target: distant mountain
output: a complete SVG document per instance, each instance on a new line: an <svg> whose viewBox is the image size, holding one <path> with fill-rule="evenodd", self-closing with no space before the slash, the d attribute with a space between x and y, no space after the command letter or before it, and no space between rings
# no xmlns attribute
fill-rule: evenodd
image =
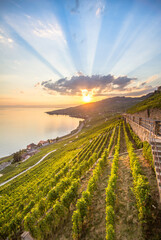
<svg viewBox="0 0 161 240"><path fill-rule="evenodd" d="M64 109L56 110L48 112L47 113L51 115L68 115L72 117L87 118L97 114L112 113L117 113L124 112L129 108L134 105L149 97L149 94L141 97L131 98L133 97L115 97L106 99L99 101L81 105L80 106L72 107Z"/></svg>

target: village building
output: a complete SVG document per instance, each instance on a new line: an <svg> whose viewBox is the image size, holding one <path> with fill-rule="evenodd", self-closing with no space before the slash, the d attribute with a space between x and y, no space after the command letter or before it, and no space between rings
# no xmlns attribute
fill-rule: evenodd
<svg viewBox="0 0 161 240"><path fill-rule="evenodd" d="M41 140L38 144L38 146L45 146L49 144L49 143L50 142Z"/></svg>
<svg viewBox="0 0 161 240"><path fill-rule="evenodd" d="M38 146L36 144L32 143L28 145L27 146L27 150L32 150L36 148Z"/></svg>

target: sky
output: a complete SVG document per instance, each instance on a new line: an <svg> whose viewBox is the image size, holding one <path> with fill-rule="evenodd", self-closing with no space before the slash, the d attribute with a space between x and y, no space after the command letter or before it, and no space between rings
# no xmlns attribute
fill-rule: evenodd
<svg viewBox="0 0 161 240"><path fill-rule="evenodd" d="M0 106L45 106L58 107L74 106L86 102L85 100L95 101L114 96L141 96L155 90L161 83L161 0L68 0L0 0Z"/></svg>

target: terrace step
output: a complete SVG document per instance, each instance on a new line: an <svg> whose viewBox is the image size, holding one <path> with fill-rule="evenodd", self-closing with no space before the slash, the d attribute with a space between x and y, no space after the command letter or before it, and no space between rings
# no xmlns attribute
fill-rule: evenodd
<svg viewBox="0 0 161 240"><path fill-rule="evenodd" d="M157 149L154 149L152 150L153 154L159 153L157 154L161 155L161 150Z"/></svg>
<svg viewBox="0 0 161 240"><path fill-rule="evenodd" d="M161 158L158 158L156 155L154 159L155 161L156 162L161 163Z"/></svg>
<svg viewBox="0 0 161 240"><path fill-rule="evenodd" d="M161 155L157 154L153 154L153 159L155 160L159 160L157 161L161 160Z"/></svg>
<svg viewBox="0 0 161 240"><path fill-rule="evenodd" d="M161 162L155 162L155 165L156 167L160 167L161 169Z"/></svg>
<svg viewBox="0 0 161 240"><path fill-rule="evenodd" d="M152 147L152 148L156 146L159 146L157 147L161 148L161 144L157 142L153 143L154 144L150 143L150 144Z"/></svg>
<svg viewBox="0 0 161 240"><path fill-rule="evenodd" d="M161 158L161 156L157 154L153 155L154 157L154 159L160 160Z"/></svg>
<svg viewBox="0 0 161 240"><path fill-rule="evenodd" d="M161 173L161 168L156 167L155 169L157 174L160 173Z"/></svg>
<svg viewBox="0 0 161 240"><path fill-rule="evenodd" d="M155 160L159 160L157 161L161 160L161 155L155 154L154 156L153 154L153 159Z"/></svg>
<svg viewBox="0 0 161 240"><path fill-rule="evenodd" d="M157 175L157 179L160 180L161 180L161 175Z"/></svg>
<svg viewBox="0 0 161 240"><path fill-rule="evenodd" d="M156 138L154 141L153 138L150 142L150 144L154 145L155 144L157 143L159 146L161 143L161 138Z"/></svg>
<svg viewBox="0 0 161 240"><path fill-rule="evenodd" d="M161 162L156 161L155 163L155 167L156 166L160 168L161 168Z"/></svg>
<svg viewBox="0 0 161 240"><path fill-rule="evenodd" d="M161 162L161 158L157 156L154 157L154 162Z"/></svg>
<svg viewBox="0 0 161 240"><path fill-rule="evenodd" d="M157 145L151 145L152 150L156 149L161 150L161 145L155 144Z"/></svg>
<svg viewBox="0 0 161 240"><path fill-rule="evenodd" d="M160 153L156 152L154 153L153 154L154 157L158 157L161 158L161 157Z"/></svg>

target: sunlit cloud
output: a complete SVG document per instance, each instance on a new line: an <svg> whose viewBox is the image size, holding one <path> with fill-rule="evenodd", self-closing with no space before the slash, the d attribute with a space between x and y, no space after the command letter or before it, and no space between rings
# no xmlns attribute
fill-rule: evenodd
<svg viewBox="0 0 161 240"><path fill-rule="evenodd" d="M146 81L141 84L143 85L148 84L158 79L160 77L158 75L154 75L150 77L146 80Z"/></svg>
<svg viewBox="0 0 161 240"><path fill-rule="evenodd" d="M46 38L52 40L58 40L62 39L64 42L65 44L66 42L66 41L64 37L63 33L60 27L57 23L55 24L49 24L51 23L46 24L46 25L39 20L37 23L37 26L34 27L33 32L35 35L41 38Z"/></svg>
<svg viewBox="0 0 161 240"><path fill-rule="evenodd" d="M37 83L33 86L36 88L40 86L41 85L40 82Z"/></svg>
<svg viewBox="0 0 161 240"><path fill-rule="evenodd" d="M84 74L80 71L79 70L76 74L79 76L84 76Z"/></svg>
<svg viewBox="0 0 161 240"><path fill-rule="evenodd" d="M60 1L54 1L50 0L46 1L20 1L17 5L16 1L5 0L0 2L0 49L1 53L0 64L0 73L1 79L0 92L5 91L11 93L13 89L18 89L16 93L23 89L25 94L18 94L22 98L26 96L26 89L32 88L36 98L36 94L42 95L51 100L64 94L63 98L77 99L81 99L82 94L81 90L87 90L86 95L91 94L95 97L98 96L103 97L119 95L137 95L145 94L151 91L160 84L161 78L160 66L161 66L161 26L160 3L156 0L152 1L148 0L144 1L124 1L120 0L116 1L96 0L90 1L86 0ZM41 82L45 79L53 79L53 81Z"/></svg>
<svg viewBox="0 0 161 240"><path fill-rule="evenodd" d="M96 17L100 17L104 12L105 8L105 4L104 1L99 1L98 3L98 7L96 11Z"/></svg>
<svg viewBox="0 0 161 240"><path fill-rule="evenodd" d="M126 76L121 76L117 77L109 74L110 75L102 76L98 75L86 76L81 75L79 76L73 76L69 79L65 78L59 79L58 81L54 82L51 80L47 81L43 81L41 84L44 90L45 90L50 94L55 94L57 93L63 95L72 95L70 96L78 95L82 96L82 92L85 96L87 95L94 96L92 95L99 96L103 96L108 95L108 93L116 90L119 91L123 91L132 81L136 81L136 78L130 78Z"/></svg>

